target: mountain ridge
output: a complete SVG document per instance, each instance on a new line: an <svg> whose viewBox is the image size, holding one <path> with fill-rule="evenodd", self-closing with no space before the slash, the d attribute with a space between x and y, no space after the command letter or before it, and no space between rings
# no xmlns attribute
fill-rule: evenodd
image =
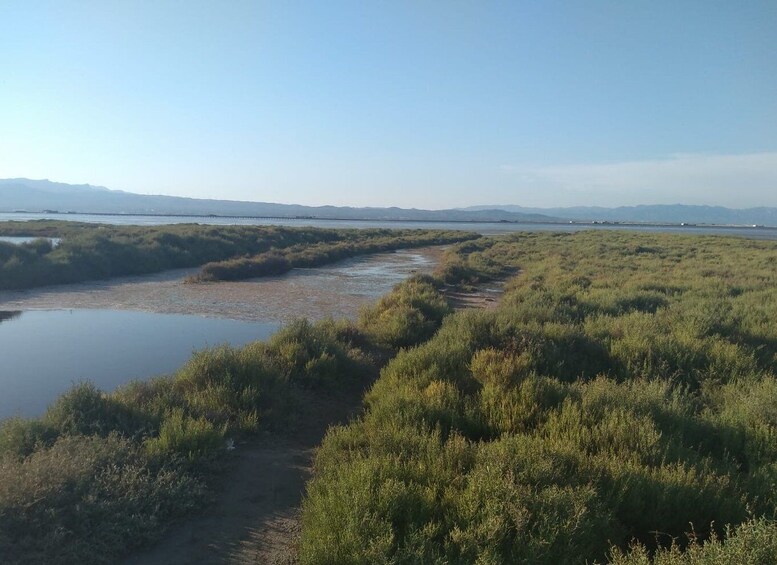
<svg viewBox="0 0 777 565"><path fill-rule="evenodd" d="M155 195L143 195L88 185L72 185L44 180L14 179L0 179L0 211L9 212L17 211L40 212L48 211L111 214L203 215L271 217L370 220L405 221L472 221L557 222L564 220L541 214L508 212L501 210L477 211L408 209L395 207L385 208L377 207L321 206L210 199Z"/></svg>
<svg viewBox="0 0 777 565"><path fill-rule="evenodd" d="M495 210L495 209L519 213L533 213L541 211L545 214L556 216L574 221L596 221L650 223L692 223L726 225L762 225L777 226L777 208L764 206L737 209L710 205L692 205L676 203L678 204L648 204L607 208L599 206L585 206L546 208L536 208L513 205L495 205L473 206L459 209L466 211L477 211L481 209Z"/></svg>
<svg viewBox="0 0 777 565"><path fill-rule="evenodd" d="M87 184L70 184L41 179L0 179L0 212L26 211L31 212L51 211L105 214L150 214L167 215L273 217L359 220L416 221L528 222L537 223L598 222L738 225L754 225L777 226L777 208L757 207L738 209L706 205L668 204L609 207L586 206L539 208L514 205L484 205L438 210L393 207L311 206L249 201L210 199L157 195L144 195Z"/></svg>

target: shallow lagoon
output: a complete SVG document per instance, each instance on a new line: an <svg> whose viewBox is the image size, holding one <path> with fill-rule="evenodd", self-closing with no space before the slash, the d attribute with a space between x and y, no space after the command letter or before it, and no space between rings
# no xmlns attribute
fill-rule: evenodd
<svg viewBox="0 0 777 565"><path fill-rule="evenodd" d="M315 269L296 269L285 275L245 281L186 285L184 280L194 270L172 271L152 275L0 293L0 419L16 415L39 416L51 402L75 382L89 380L108 392L129 381L173 372L188 360L194 350L226 343L236 346L268 337L285 322L300 317L316 320L328 317L354 319L363 304L372 302L414 272L429 272L436 264L440 249L421 249L359 257Z"/></svg>
<svg viewBox="0 0 777 565"><path fill-rule="evenodd" d="M0 221L23 221L44 219L61 220L120 225L155 225L185 223L192 223L216 225L275 225L295 227L344 228L435 229L472 231L487 235L520 232L550 231L573 232L584 230L621 230L664 233L684 233L702 235L731 235L757 239L777 239L777 227L751 226L677 225L627 224L560 223L464 222L386 221L354 220L331 220L307 218L287 218L184 216L127 215L91 214L23 213L0 212Z"/></svg>
<svg viewBox="0 0 777 565"><path fill-rule="evenodd" d="M41 414L49 403L76 382L90 380L103 390L111 390L130 380L173 372L189 358L194 350L225 343L240 345L259 339L267 339L279 326L278 322L252 322L187 315L176 315L147 312L108 310L42 310L9 313L0 311L0 357L3 361L0 376L0 418L17 415L32 416Z"/></svg>

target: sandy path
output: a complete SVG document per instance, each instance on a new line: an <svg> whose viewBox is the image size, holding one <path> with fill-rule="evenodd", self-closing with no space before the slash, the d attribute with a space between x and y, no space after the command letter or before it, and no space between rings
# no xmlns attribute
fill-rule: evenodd
<svg viewBox="0 0 777 565"><path fill-rule="evenodd" d="M248 446L238 446L240 453L235 456L234 466L224 477L225 485L217 494L218 500L201 516L187 520L173 529L159 544L126 560L125 565L145 564L164 565L235 563L293 563L299 526L298 515L302 493L309 477L313 449L288 440L269 440Z"/></svg>

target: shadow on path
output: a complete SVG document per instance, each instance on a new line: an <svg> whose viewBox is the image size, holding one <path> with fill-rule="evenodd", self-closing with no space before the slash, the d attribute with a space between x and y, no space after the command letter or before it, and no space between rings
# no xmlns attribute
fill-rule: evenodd
<svg viewBox="0 0 777 565"><path fill-rule="evenodd" d="M175 526L155 545L126 559L124 565L165 565L230 563L251 564L295 564L300 529L299 515L306 482L310 478L314 453L329 426L347 422L361 406L362 391L355 391L336 397L310 399L310 408L299 428L287 436L266 436L261 440L237 446L232 464L220 479L215 501L202 513L184 520Z"/></svg>

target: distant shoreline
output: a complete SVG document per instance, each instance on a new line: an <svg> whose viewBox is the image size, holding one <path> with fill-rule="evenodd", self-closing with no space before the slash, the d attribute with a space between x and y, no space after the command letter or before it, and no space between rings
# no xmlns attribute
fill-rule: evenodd
<svg viewBox="0 0 777 565"><path fill-rule="evenodd" d="M76 211L28 211L15 210L11 211L0 211L4 215L20 215L84 216L163 218L177 218L234 220L262 220L346 222L395 223L425 223L454 224L533 225L635 227L707 228L724 229L754 229L777 230L777 226L745 224L686 223L654 222L579 220L557 221L514 220L452 219L384 218L306 216L235 215L167 213L88 212Z"/></svg>

